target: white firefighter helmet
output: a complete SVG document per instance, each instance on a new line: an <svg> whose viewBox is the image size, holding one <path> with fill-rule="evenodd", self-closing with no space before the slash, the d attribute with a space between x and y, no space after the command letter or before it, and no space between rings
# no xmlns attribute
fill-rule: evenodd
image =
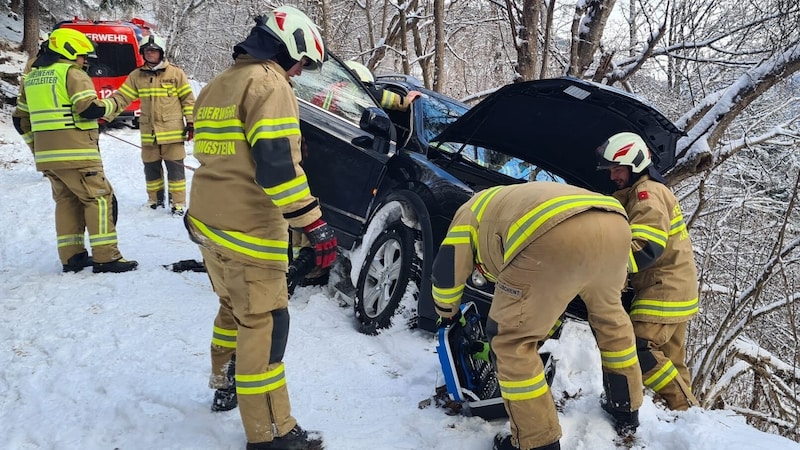
<svg viewBox="0 0 800 450"><path fill-rule="evenodd" d="M161 51L161 57L163 58L165 51L165 45L163 39L159 36L152 32L149 34L142 37L139 42L139 51L143 56L146 49L155 49Z"/></svg>
<svg viewBox="0 0 800 450"><path fill-rule="evenodd" d="M374 77L370 70L364 65L356 61L349 60L344 63L348 68L354 72L363 83L374 83Z"/></svg>
<svg viewBox="0 0 800 450"><path fill-rule="evenodd" d="M649 149L643 140L638 134L630 132L621 132L612 136L597 148L598 169L606 169L612 166L622 165L631 167L632 172L638 174L644 172L652 163Z"/></svg>
<svg viewBox="0 0 800 450"><path fill-rule="evenodd" d="M304 69L312 70L319 69L325 58L325 47L318 28L315 23L299 10L291 6L286 5L277 8L268 14L266 25L285 45L291 58L296 61L301 61L304 56L307 60Z"/></svg>

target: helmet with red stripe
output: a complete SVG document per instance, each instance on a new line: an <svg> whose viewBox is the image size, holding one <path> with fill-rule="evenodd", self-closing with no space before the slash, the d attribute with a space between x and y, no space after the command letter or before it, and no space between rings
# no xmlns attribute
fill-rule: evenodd
<svg viewBox="0 0 800 450"><path fill-rule="evenodd" d="M643 140L638 134L630 132L621 132L612 136L597 148L598 169L606 169L613 166L622 165L631 167L632 172L638 174L644 172L652 163L649 149Z"/></svg>
<svg viewBox="0 0 800 450"><path fill-rule="evenodd" d="M291 6L286 5L274 9L268 16L265 24L285 45L291 58L295 60L304 62L303 68L310 70L318 69L325 59L325 47L320 33L315 23L299 10Z"/></svg>

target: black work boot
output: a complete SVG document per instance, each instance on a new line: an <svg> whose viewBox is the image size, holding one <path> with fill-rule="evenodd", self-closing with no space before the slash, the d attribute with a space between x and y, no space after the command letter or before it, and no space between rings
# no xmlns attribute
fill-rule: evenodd
<svg viewBox="0 0 800 450"><path fill-rule="evenodd" d="M215 392L211 408L211 412L217 412L228 411L237 407L238 405L238 400L235 383L235 366L236 356L234 352L226 369L226 379L229 387L222 389L217 389Z"/></svg>
<svg viewBox="0 0 800 450"><path fill-rule="evenodd" d="M218 389L215 391L211 409L212 412L222 412L232 410L238 406L238 400L235 386L223 389Z"/></svg>
<svg viewBox="0 0 800 450"><path fill-rule="evenodd" d="M621 436L634 434L640 424L638 416L638 410L632 411L621 409L615 409L611 407L605 395L601 395L601 408L613 418L616 432Z"/></svg>
<svg viewBox="0 0 800 450"><path fill-rule="evenodd" d="M68 259L67 264L62 264L62 272L72 272L76 273L82 271L83 268L88 267L93 265L93 261L91 256L89 256L87 251L83 251L74 255Z"/></svg>
<svg viewBox="0 0 800 450"><path fill-rule="evenodd" d="M121 273L130 271L136 269L138 265L138 261L129 261L122 258L117 260L105 263L93 263L93 273Z"/></svg>
<svg viewBox="0 0 800 450"><path fill-rule="evenodd" d="M165 191L161 190L156 192L156 200L155 202L151 201L149 203L150 208L154 210L160 207L163 208L165 207L165 197L164 192Z"/></svg>
<svg viewBox="0 0 800 450"><path fill-rule="evenodd" d="M246 450L321 450L325 448L321 437L317 432L308 432L304 430L298 425L297 425L285 435L274 439L273 441L256 443L247 443Z"/></svg>
<svg viewBox="0 0 800 450"><path fill-rule="evenodd" d="M520 450L520 448L514 445L511 439L511 435L506 433L501 432L496 435L494 439L493 450ZM560 440L555 442L544 446L538 446L530 450L560 450Z"/></svg>

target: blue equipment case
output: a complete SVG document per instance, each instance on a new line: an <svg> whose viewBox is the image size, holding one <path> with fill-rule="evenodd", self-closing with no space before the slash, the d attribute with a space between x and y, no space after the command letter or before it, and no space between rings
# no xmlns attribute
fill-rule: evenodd
<svg viewBox="0 0 800 450"><path fill-rule="evenodd" d="M474 342L488 342L477 307L473 302L460 305L465 325L457 324L438 329L438 344L436 348L444 376L447 392L452 399L462 405L461 413L467 416L476 416L488 420L506 418L507 414L502 399L493 358L488 361L477 359L473 356L475 349ZM555 370L555 365L550 353L541 353L548 385L551 385Z"/></svg>

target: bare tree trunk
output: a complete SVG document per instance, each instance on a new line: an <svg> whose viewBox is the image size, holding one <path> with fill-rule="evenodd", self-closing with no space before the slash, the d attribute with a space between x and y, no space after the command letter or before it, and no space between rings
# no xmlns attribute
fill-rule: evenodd
<svg viewBox="0 0 800 450"><path fill-rule="evenodd" d="M332 17L332 8L330 0L322 0L319 2L321 13L316 22L321 30L322 37L324 42L329 42L331 38L332 25L328 23L328 18Z"/></svg>
<svg viewBox="0 0 800 450"><path fill-rule="evenodd" d="M629 55L633 57L636 53L635 49L637 44L636 27L636 0L629 0Z"/></svg>
<svg viewBox="0 0 800 450"><path fill-rule="evenodd" d="M541 48L542 49L541 68L539 72L540 78L547 78L548 74L547 70L549 62L549 53L553 22L555 1L551 0L547 2L546 16L544 26L543 40Z"/></svg>
<svg viewBox="0 0 800 450"><path fill-rule="evenodd" d="M435 34L434 47L433 91L441 92L446 82L445 75L444 59L445 53L445 42L444 15L444 0L434 0L434 30Z"/></svg>
<svg viewBox="0 0 800 450"><path fill-rule="evenodd" d="M29 57L33 57L37 54L39 47L40 24L39 21L39 4L38 0L24 0L24 26L22 49L28 53Z"/></svg>
<svg viewBox="0 0 800 450"><path fill-rule="evenodd" d="M519 35L517 46L518 72L520 80L532 80L537 78L537 69L539 64L538 57L538 26L541 14L539 0L523 0L523 7L520 20Z"/></svg>
<svg viewBox="0 0 800 450"><path fill-rule="evenodd" d="M412 31L414 46L416 54L419 59L417 63L422 73L422 82L425 87L431 88L434 82L434 77L436 76L433 72L430 62L430 55L426 54L425 48L421 34L421 33L418 27L413 27Z"/></svg>
<svg viewBox="0 0 800 450"><path fill-rule="evenodd" d="M604 30L609 16L615 4L615 0L589 0L583 7L577 7L571 29L572 39L569 65L567 69L567 75L582 78L594 59L595 54L600 45L600 39Z"/></svg>

